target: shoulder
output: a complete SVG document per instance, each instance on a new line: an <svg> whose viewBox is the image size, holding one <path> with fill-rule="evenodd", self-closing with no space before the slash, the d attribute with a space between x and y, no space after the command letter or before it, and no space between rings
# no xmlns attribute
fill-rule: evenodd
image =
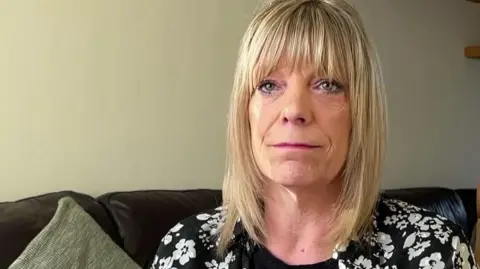
<svg viewBox="0 0 480 269"><path fill-rule="evenodd" d="M415 227L421 230L428 231L433 229L434 230L445 228L446 229L459 229L459 227L451 221L444 217L433 212L403 201L394 199L380 199L376 213L376 220L379 227L394 227L398 230L404 230L410 227Z"/></svg>
<svg viewBox="0 0 480 269"><path fill-rule="evenodd" d="M212 240L217 233L218 229L222 226L226 212L225 207L219 207L194 215L190 216L182 220L169 230L162 240L162 243L166 245L178 242L183 239L188 240L199 241L203 243L208 250L214 246L206 245L206 243L213 243Z"/></svg>
<svg viewBox="0 0 480 269"><path fill-rule="evenodd" d="M403 233L410 231L415 231L424 238L431 236L437 239L440 243L444 243L449 239L451 235L458 233L464 233L458 225L444 217L436 213L402 201L394 199L380 199L375 216L375 224L380 231L384 230L392 232Z"/></svg>
<svg viewBox="0 0 480 269"><path fill-rule="evenodd" d="M390 199L381 199L376 211L374 221L374 229L376 233L376 237L385 259L391 259L397 262L405 262L423 267L422 265L438 264L439 268L443 268L441 265L451 268L464 268L455 266L461 264L465 264L474 265L473 255L469 243L460 227L446 218L435 213L400 200Z"/></svg>
<svg viewBox="0 0 480 269"><path fill-rule="evenodd" d="M211 260L215 254L215 249L217 241L216 236L218 231L222 226L226 212L225 207L219 207L214 209L190 216L180 221L167 232L160 242L151 268L170 268L169 266L180 268L196 268L199 266L204 266L205 261Z"/></svg>

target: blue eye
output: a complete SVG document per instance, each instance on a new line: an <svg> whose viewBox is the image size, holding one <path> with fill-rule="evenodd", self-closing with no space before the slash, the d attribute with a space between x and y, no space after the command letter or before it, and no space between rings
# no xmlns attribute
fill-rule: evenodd
<svg viewBox="0 0 480 269"><path fill-rule="evenodd" d="M317 82L316 87L319 89L328 93L336 93L342 90L343 90L343 86L341 84L334 80L328 79L324 79Z"/></svg>
<svg viewBox="0 0 480 269"><path fill-rule="evenodd" d="M264 80L266 81L263 81L258 85L256 89L261 92L266 94L270 94L277 89L277 86L275 82L268 80Z"/></svg>

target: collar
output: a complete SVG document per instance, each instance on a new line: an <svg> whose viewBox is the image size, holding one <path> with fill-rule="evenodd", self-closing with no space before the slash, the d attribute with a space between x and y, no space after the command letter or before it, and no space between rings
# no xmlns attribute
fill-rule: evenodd
<svg viewBox="0 0 480 269"><path fill-rule="evenodd" d="M368 252L368 249L372 247L370 240L375 240L372 236L374 237L375 233L371 234L369 233L368 235L364 235L361 240L353 240L346 246L337 246L334 251L333 258L336 259L349 260L355 257L359 253ZM234 248L239 247L244 248L247 252L247 254L252 255L255 248L256 244L250 237L243 225L242 221L238 219L234 227L232 239L227 249L229 251L233 250Z"/></svg>

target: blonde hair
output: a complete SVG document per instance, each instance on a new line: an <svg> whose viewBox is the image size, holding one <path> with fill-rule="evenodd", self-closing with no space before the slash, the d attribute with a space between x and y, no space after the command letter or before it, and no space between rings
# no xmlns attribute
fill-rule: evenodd
<svg viewBox="0 0 480 269"><path fill-rule="evenodd" d="M348 154L342 172L342 189L340 197L335 207L336 218L334 239L337 244L345 244L349 241L357 239L370 229L371 219L377 201L386 140L386 104L381 73L375 51L367 36L359 15L345 0L274 0L261 8L251 22L242 39L238 57L230 103L227 134L227 165L223 189L223 204L228 208L224 225L220 231L218 251L224 253L232 238L232 234L237 221L241 220L244 229L254 241L259 242L265 238L265 232L262 203L263 176L254 160L251 143L248 108L250 99L255 85L277 67L281 58L294 65L298 63L311 63L318 67L318 72L337 78L347 85L347 92L350 108L351 129Z"/></svg>

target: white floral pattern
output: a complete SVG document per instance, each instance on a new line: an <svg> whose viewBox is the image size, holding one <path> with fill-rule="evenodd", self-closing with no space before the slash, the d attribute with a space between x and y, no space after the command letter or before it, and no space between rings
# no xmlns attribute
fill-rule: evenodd
<svg viewBox="0 0 480 269"><path fill-rule="evenodd" d="M171 257L167 257L159 259L159 267L162 268L172 268L173 260L173 258Z"/></svg>
<svg viewBox="0 0 480 269"><path fill-rule="evenodd" d="M382 199L377 208L372 220L373 231L365 235L362 242L352 241L350 246L338 248L333 257L338 263L338 268L373 269L395 269L406 268L439 269L448 268L477 269L470 246L461 229L450 221L443 217L405 202L391 199ZM256 248L242 228L232 235L232 245L228 254L223 257L218 256L215 250L217 243L216 236L224 223L226 208L219 207L213 210L186 219L175 225L162 239L150 269L192 269L197 268L220 269L251 269L252 255ZM241 221L237 224L241 227Z"/></svg>
<svg viewBox="0 0 480 269"><path fill-rule="evenodd" d="M441 254L438 252L434 253L433 253L429 256L425 257L420 260L420 268L429 269L443 269L445 268L445 264L442 260Z"/></svg>
<svg viewBox="0 0 480 269"><path fill-rule="evenodd" d="M173 253L173 258L174 260L178 260L181 265L185 265L189 260L196 257L195 241L191 240L180 239L180 241L175 245L176 249Z"/></svg>
<svg viewBox="0 0 480 269"><path fill-rule="evenodd" d="M454 236L452 239L452 246L454 250L454 258L458 264L459 268L468 269L472 268L470 262L470 250L469 245L462 241L458 236Z"/></svg>

